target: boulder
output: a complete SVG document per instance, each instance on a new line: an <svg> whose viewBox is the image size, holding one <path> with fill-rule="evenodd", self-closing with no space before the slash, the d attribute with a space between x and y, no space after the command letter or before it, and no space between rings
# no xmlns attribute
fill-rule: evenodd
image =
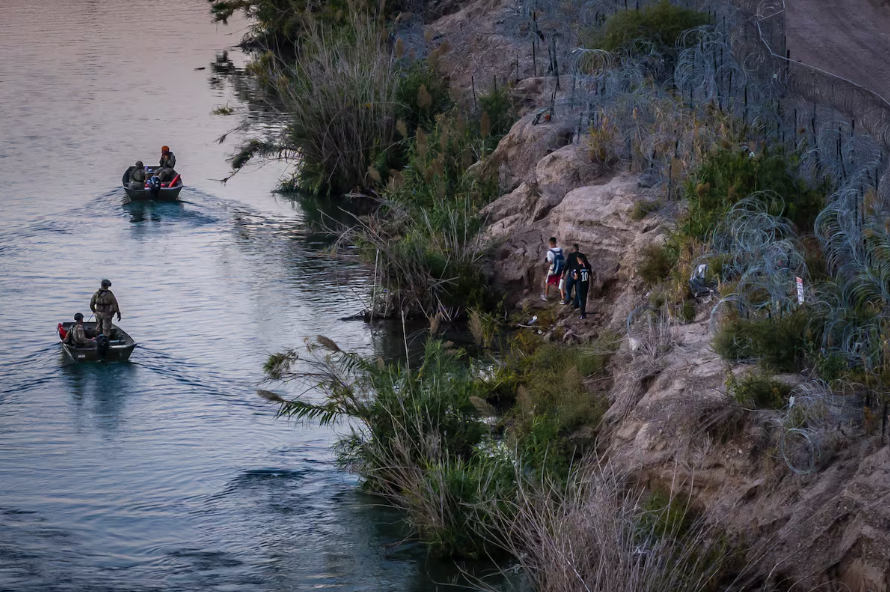
<svg viewBox="0 0 890 592"><path fill-rule="evenodd" d="M588 256L596 276L594 289L602 296L618 298L625 289L630 290L638 254L642 247L660 239L663 234L654 220L632 221L629 215L635 201L637 180L635 175L620 173L609 178L596 175L601 173L582 161L582 166L573 169L573 163L578 163L578 148L570 146L543 159L536 168L536 178L545 182L535 184L525 183L488 206L483 212L488 217L485 238L489 241L491 254L488 272L494 284L507 294L509 304L519 304L523 290L529 289L533 298L540 292L547 270L544 260L549 236L555 236L567 253L572 243L578 243ZM618 317L628 314L634 298L629 297L617 313ZM592 181L596 184L572 188L576 184Z"/></svg>
<svg viewBox="0 0 890 592"><path fill-rule="evenodd" d="M516 122L485 163L485 174L498 174L501 188L511 192L524 182L532 184L536 182L537 164L546 156L573 142L574 128L568 120L558 118L552 121L533 124L535 115L530 113Z"/></svg>

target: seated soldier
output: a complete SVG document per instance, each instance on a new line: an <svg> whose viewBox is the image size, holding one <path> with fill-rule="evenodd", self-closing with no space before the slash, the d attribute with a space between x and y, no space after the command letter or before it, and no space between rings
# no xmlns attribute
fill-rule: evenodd
<svg viewBox="0 0 890 592"><path fill-rule="evenodd" d="M159 163L160 168L174 168L176 164L176 159L175 155L171 152L168 146L163 146L161 156Z"/></svg>
<svg viewBox="0 0 890 592"><path fill-rule="evenodd" d="M170 183L177 175L176 171L172 168L162 168L158 173L159 180L163 183Z"/></svg>
<svg viewBox="0 0 890 592"><path fill-rule="evenodd" d="M142 161L137 161L130 173L129 178L130 180L129 185L131 189L138 190L143 190L146 177L145 168Z"/></svg>
<svg viewBox="0 0 890 592"><path fill-rule="evenodd" d="M96 342L93 340L86 337L83 321L84 318L82 313L76 313L74 317L75 323L69 330L63 342L78 348L87 348L96 347Z"/></svg>

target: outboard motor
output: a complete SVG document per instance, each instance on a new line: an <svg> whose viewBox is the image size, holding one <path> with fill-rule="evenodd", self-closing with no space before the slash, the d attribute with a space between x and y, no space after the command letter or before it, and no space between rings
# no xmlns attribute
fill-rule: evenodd
<svg viewBox="0 0 890 592"><path fill-rule="evenodd" d="M99 334L96 338L97 352L99 356L104 361L110 346L110 342L108 337L103 334Z"/></svg>
<svg viewBox="0 0 890 592"><path fill-rule="evenodd" d="M149 183L149 189L151 193L152 199L157 200L161 189L161 181L159 177L155 175L150 178Z"/></svg>

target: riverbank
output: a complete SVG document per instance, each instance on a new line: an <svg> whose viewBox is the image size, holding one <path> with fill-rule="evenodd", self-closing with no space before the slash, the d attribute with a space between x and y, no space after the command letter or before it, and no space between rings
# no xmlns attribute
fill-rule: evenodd
<svg viewBox="0 0 890 592"><path fill-rule="evenodd" d="M621 482L604 504L624 509L622 491L640 492L622 527L637 533L648 503L666 490L668 500L683 499L713 530L692 537L734 559L719 575L719 589L756 585L767 589L842 584L854 589L888 589L885 482L887 400L882 385L888 359L882 341L887 228L882 228L886 147L855 128L855 116L838 103L816 106L790 92L759 40L758 21L724 3L702 17L707 24L676 36L685 52L655 36L608 48L610 22L645 20L648 12L601 6L585 13L562 3L541 3L534 8L480 0L425 25L427 43L459 106L475 106L480 88L507 88L519 119L493 149L465 171L475 179L497 180L499 197L479 210L482 283L505 296L495 318L474 312L479 342L507 317L511 325L537 314L536 324L519 332L520 345L502 344L521 360L533 360L539 349L564 360L608 334L621 336L611 361L595 374L560 367L588 389L582 408L598 412L585 420L589 442L578 443L579 424L554 426L544 444L569 452L563 460L578 462L585 452L600 459L575 474L526 463L520 416L539 426L566 413L551 406L518 403L548 390L522 377L494 395L491 378L461 376L459 393L424 390L422 377L455 378L459 370L403 369L366 359L357 362L370 375L326 382L330 417L351 416L333 385L374 384L378 371L419 388L405 391L425 402L470 394L481 403L455 402L459 420L477 428L479 416L494 411L502 428L488 436L509 446L507 459L580 496L585 489L573 474ZM375 451L374 462L357 462L358 471L373 488L377 472L410 465L414 481L386 478L397 486L382 495L408 512L418 534L444 555L479 555L490 542L514 553L542 589L555 583L547 564L581 575L566 590L603 585L594 557L618 556L633 565L633 548L615 549L591 534L604 523L583 520L593 509L541 490L525 489L521 476L479 464L480 434L440 451L410 449L410 463L379 459L399 448L399 430L377 431L387 421L359 409L368 431L352 435L352 452ZM564 247L579 242L596 272L589 319L539 297L547 269L542 258L551 235ZM567 553L543 561L533 535L535 528L574 533L558 541ZM447 491L451 514L423 522L433 504L411 505ZM296 402L282 402L285 411L309 418L325 411ZM646 543L666 545L687 541L679 531L660 532ZM424 425L421 432L447 444L441 425ZM502 536L518 519L526 529L519 538ZM475 533L458 544L441 533ZM433 335L440 319L436 307L428 310ZM517 498L554 513L537 514ZM844 213L855 211L861 220L853 225ZM856 256L860 248L870 248L868 261ZM670 516L671 502L653 513ZM322 344L339 360L340 347ZM468 506L484 513L467 517Z"/></svg>

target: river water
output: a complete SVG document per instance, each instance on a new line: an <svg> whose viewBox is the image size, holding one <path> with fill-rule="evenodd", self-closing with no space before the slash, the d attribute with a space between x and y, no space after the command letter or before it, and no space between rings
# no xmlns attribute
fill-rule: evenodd
<svg viewBox="0 0 890 592"><path fill-rule="evenodd" d="M240 40L245 24L212 25L206 0L1 0L0 5L0 326L4 333L0 346L0 591L193 590L443 590L454 569L427 559L421 546L404 545L388 553L384 546L400 539L399 516L357 491L354 478L335 467L329 447L334 437L328 429L288 424L256 395L266 355L323 333L347 349L384 354L398 346L386 330L339 319L358 310L367 275L359 266L325 255L323 238L306 227L313 210L270 194L283 171L282 165L257 166L222 185L232 144L215 142L243 117L253 117L257 126L276 124L238 100L229 83L209 67L216 53ZM64 360L55 333L56 323L88 310L89 297L104 277L110 278L124 314L120 325L140 343L128 364L73 365ZM161 144L171 145L187 187L179 204L122 205L121 172L137 159L155 163ZM234 117L211 116L212 108L227 104L237 110Z"/></svg>

